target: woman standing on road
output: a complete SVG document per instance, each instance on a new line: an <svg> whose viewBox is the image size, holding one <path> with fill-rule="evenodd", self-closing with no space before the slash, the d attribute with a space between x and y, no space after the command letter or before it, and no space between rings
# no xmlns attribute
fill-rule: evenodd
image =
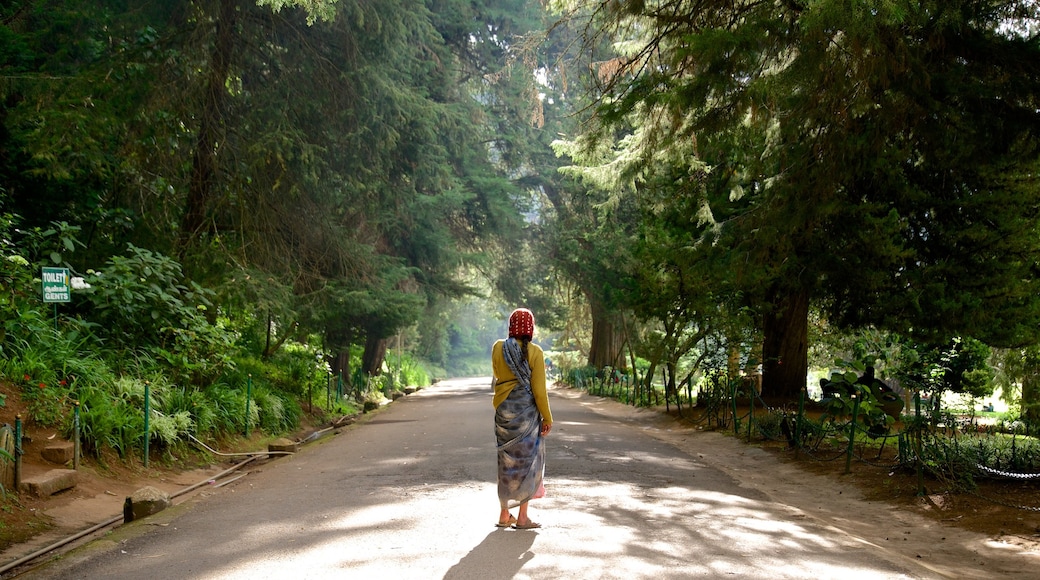
<svg viewBox="0 0 1040 580"><path fill-rule="evenodd" d="M501 508L497 526L502 527L512 526L517 529L530 529L542 527L528 517L528 501L544 496L543 478L545 462L544 437L550 433L553 421L547 397L543 350L531 342L534 330L534 316L528 309L519 308L510 315L508 329L509 339L496 341L492 348L492 356L495 416L498 464L498 491ZM508 511L517 505L519 509L515 519Z"/></svg>

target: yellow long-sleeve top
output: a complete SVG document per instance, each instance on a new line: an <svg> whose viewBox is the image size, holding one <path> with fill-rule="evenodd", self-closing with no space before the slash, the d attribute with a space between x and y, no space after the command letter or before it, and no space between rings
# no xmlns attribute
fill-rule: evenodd
<svg viewBox="0 0 1040 580"><path fill-rule="evenodd" d="M551 425L553 421L547 395L545 376L544 354L541 348L533 343L528 343L528 356L531 369L531 386L536 405L542 417L542 423ZM496 408L506 399L513 388L519 386L519 382L505 361L503 353L503 346L504 340L497 340L492 347L492 363L495 382L495 391L492 405Z"/></svg>

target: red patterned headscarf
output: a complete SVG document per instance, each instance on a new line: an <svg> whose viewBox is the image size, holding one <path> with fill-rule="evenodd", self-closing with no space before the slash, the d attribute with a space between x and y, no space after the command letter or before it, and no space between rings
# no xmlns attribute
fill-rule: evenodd
<svg viewBox="0 0 1040 580"><path fill-rule="evenodd" d="M509 337L533 337L534 325L534 318L532 313L528 309L520 308L513 311L509 318L508 333Z"/></svg>

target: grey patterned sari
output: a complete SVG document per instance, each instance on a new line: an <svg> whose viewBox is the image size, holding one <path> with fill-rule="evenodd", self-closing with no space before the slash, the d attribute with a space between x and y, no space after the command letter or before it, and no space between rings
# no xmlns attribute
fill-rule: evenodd
<svg viewBox="0 0 1040 580"><path fill-rule="evenodd" d="M542 418L536 406L530 383L531 370L529 364L523 357L518 341L511 337L502 344L506 363L517 378L518 383L503 402L497 407L495 417L495 429L497 444L498 468L498 492L502 509L509 509L544 494L543 479L545 460L545 450L540 431Z"/></svg>

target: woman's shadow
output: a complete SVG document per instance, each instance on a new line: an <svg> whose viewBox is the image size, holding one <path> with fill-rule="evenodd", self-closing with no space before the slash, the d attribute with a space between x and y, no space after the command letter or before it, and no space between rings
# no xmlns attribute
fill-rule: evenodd
<svg viewBox="0 0 1040 580"><path fill-rule="evenodd" d="M482 578L513 578L526 563L535 556L530 550L537 535L536 533L516 532L509 530L496 530L491 533L477 546L447 571L443 580L460 580Z"/></svg>

